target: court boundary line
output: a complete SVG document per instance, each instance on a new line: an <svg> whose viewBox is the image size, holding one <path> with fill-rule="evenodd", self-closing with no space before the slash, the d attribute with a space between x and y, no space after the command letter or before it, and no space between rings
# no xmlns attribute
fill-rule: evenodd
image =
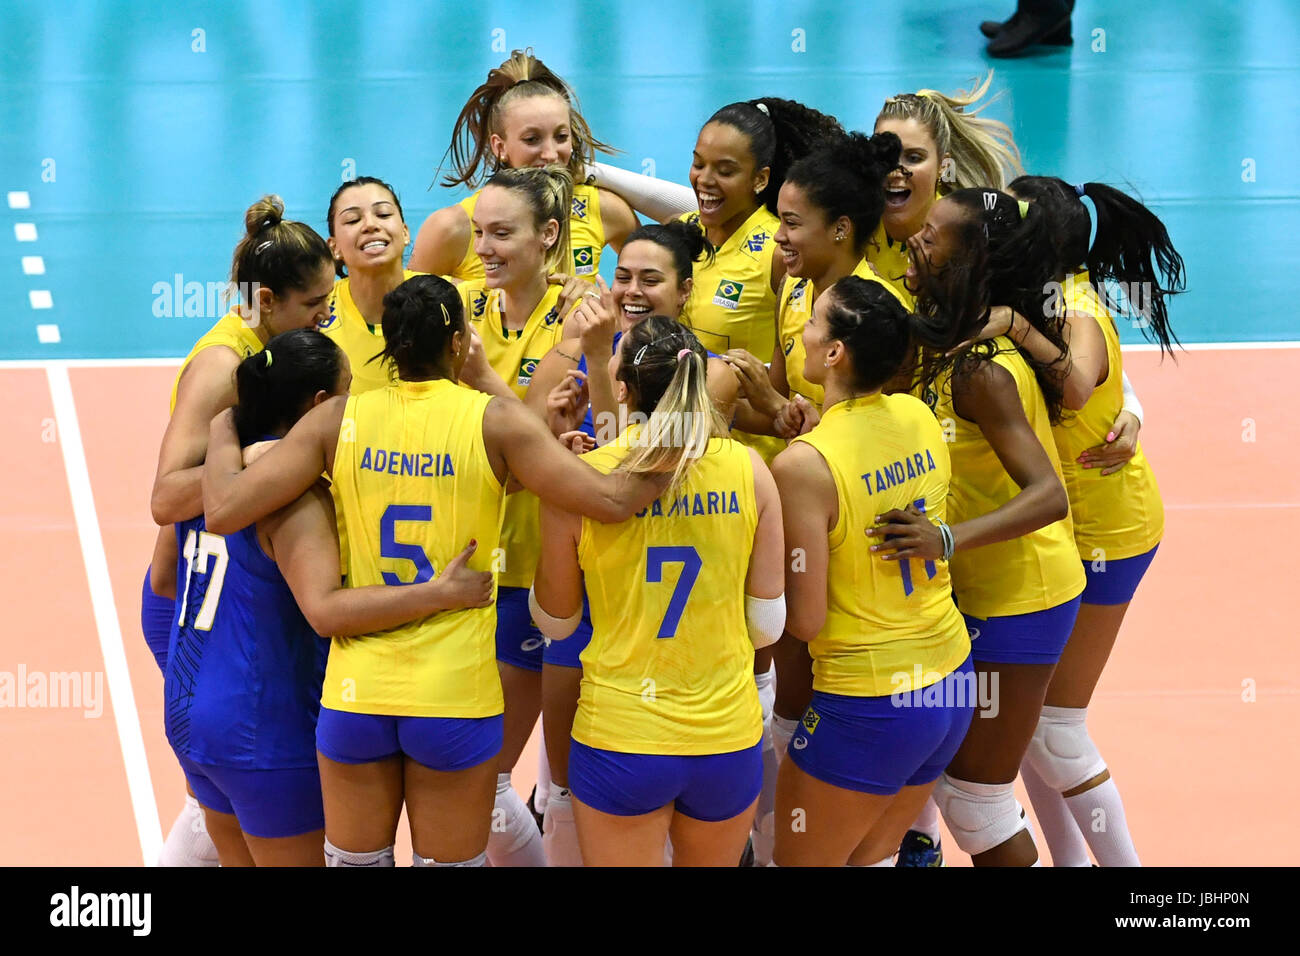
<svg viewBox="0 0 1300 956"><path fill-rule="evenodd" d="M93 368L108 368L177 367L184 361L184 356L170 357L33 359L0 359L0 370L13 369ZM1178 349L1187 351L1290 350L1300 349L1300 340L1254 342L1246 341L1236 341L1209 343L1190 343L1182 345ZM1121 346L1122 352L1129 353L1160 351L1160 346L1148 343L1136 343Z"/></svg>
<svg viewBox="0 0 1300 956"><path fill-rule="evenodd" d="M76 524L109 691L112 710L127 777L128 788L144 866L156 866L163 843L160 820L123 641L112 584L69 375L66 367L51 365L46 371L61 451Z"/></svg>

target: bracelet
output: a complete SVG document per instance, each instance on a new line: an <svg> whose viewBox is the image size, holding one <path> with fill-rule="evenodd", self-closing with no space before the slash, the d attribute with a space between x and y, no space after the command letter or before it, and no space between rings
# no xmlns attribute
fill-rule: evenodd
<svg viewBox="0 0 1300 956"><path fill-rule="evenodd" d="M950 561L955 550L955 538L951 529L941 518L937 522L942 541L942 554L941 559L945 562Z"/></svg>

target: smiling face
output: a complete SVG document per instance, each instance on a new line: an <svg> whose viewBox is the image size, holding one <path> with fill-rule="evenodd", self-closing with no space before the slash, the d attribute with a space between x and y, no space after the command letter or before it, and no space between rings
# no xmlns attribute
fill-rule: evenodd
<svg viewBox="0 0 1300 956"><path fill-rule="evenodd" d="M509 101L502 109L499 116L499 131L490 135L490 146L493 154L501 165L512 168L542 167L551 164L568 165L573 149L569 104L557 94L520 97Z"/></svg>
<svg viewBox="0 0 1300 956"><path fill-rule="evenodd" d="M851 226L845 216L834 222L828 221L824 212L809 201L803 188L792 182L785 182L778 195L778 213L780 224L775 236L785 264L787 275L816 278L825 275L840 248L852 248ZM837 243L836 235L843 237Z"/></svg>
<svg viewBox="0 0 1300 956"><path fill-rule="evenodd" d="M677 319L690 293L693 279L688 275L680 282L675 269L672 254L668 249L654 241L642 239L626 244L620 254L611 289L616 309L625 329L652 314L660 314Z"/></svg>
<svg viewBox="0 0 1300 956"><path fill-rule="evenodd" d="M877 122L875 132L892 132L898 136L902 145L900 160L901 168L891 172L886 182L886 202L882 220L889 235L895 239L906 239L919 231L934 200L944 158L939 154L935 142L924 126L914 118L900 119L892 118Z"/></svg>
<svg viewBox="0 0 1300 956"><path fill-rule="evenodd" d="M727 123L707 123L700 132L694 151L689 178L699 206L701 225L706 228L737 227L757 208L757 194L768 184L769 167L756 168L748 136Z"/></svg>
<svg viewBox="0 0 1300 956"><path fill-rule="evenodd" d="M546 253L558 240L559 224L554 220L548 220L540 231L534 225L534 212L522 194L516 190L490 185L483 189L475 208L472 220L474 250L483 262L486 287L500 288L532 280L545 271Z"/></svg>
<svg viewBox="0 0 1300 956"><path fill-rule="evenodd" d="M335 257L342 260L349 272L384 269L401 263L404 249L410 239L409 231L391 193L379 184L363 183L343 190L336 198L331 214L331 233L328 243Z"/></svg>
<svg viewBox="0 0 1300 956"><path fill-rule="evenodd" d="M909 289L916 290L920 270L927 268L931 270L942 268L958 248L958 228L964 220L964 211L949 199L943 199L933 204L921 229L908 240L910 263L904 277L905 283ZM923 265L918 270L918 260Z"/></svg>
<svg viewBox="0 0 1300 956"><path fill-rule="evenodd" d="M304 289L288 289L281 298L268 288L262 286L258 291L259 321L266 330L267 338L296 329L315 328L328 317L328 298L334 286L335 276L331 262L323 261Z"/></svg>

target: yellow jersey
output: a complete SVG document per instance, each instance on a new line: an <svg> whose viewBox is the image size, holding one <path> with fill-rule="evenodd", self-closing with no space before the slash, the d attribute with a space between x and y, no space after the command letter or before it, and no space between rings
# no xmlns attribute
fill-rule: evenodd
<svg viewBox="0 0 1300 956"><path fill-rule="evenodd" d="M373 389L385 387L392 381L387 363L372 359L381 353L385 346L382 325L370 325L361 314L351 295L349 279L343 278L336 281L328 300L328 316L318 329L331 338L347 354L353 375L349 394L358 395ZM403 281L424 273L404 269Z"/></svg>
<svg viewBox="0 0 1300 956"><path fill-rule="evenodd" d="M910 264L910 258L906 240L895 240L890 238L882 221L878 226L872 238L872 244L868 246L867 260L873 265L881 277L898 295L900 299L910 311L914 308L915 296L908 291L904 283L904 276Z"/></svg>
<svg viewBox="0 0 1300 956"><path fill-rule="evenodd" d="M548 286L547 291L521 330L507 330L504 325L504 305L500 289L486 289L482 280L459 285L466 317L475 327L482 341L487 361L520 399L524 398L540 360L562 339L562 325L557 310L560 286ZM520 490L507 496L501 542L504 557L498 580L501 587L531 587L540 551L539 503L531 492Z"/></svg>
<svg viewBox="0 0 1300 956"><path fill-rule="evenodd" d="M762 736L762 714L753 677L754 650L746 629L744 588L757 521L752 462L748 448L730 439L714 438L705 453L691 465L679 487L626 522L606 525L583 518L578 548L594 633L581 658L583 670L580 698L573 725L572 738L588 746L627 753L693 755L727 753L753 747ZM583 456L594 467L607 474L626 456L639 430L632 426L616 440Z"/></svg>
<svg viewBox="0 0 1300 956"><path fill-rule="evenodd" d="M1042 611L1066 603L1084 591L1085 577L1073 536L1073 524L1068 516L1023 536L956 553L950 564L953 589L962 612L983 619ZM935 401L934 412L949 439L952 470L948 507L950 525L987 514L1014 498L1020 491L976 424L958 416L952 405L950 370L939 377L927 399ZM1046 451L1058 476L1062 475L1046 405L1033 371L1008 337L1002 336L992 340L996 350L991 359L1013 377L1028 423Z"/></svg>
<svg viewBox="0 0 1300 956"><path fill-rule="evenodd" d="M762 205L718 248L713 259L699 262L694 265L692 291L683 309L681 321L692 329L707 350L719 355L733 348L743 348L765 363L770 364L776 341L776 296L771 287L772 260L776 247L774 237L780 221ZM734 437L757 450L768 462L786 445L782 440L769 436L755 436L735 429ZM680 219L699 223L699 213L685 213Z"/></svg>
<svg viewBox="0 0 1300 956"><path fill-rule="evenodd" d="M802 337L803 328L810 317L817 292L811 279L787 276L783 283L778 311L778 327L785 364L786 381L792 396L797 393L803 396L820 410L824 395L823 387L807 380L804 375L806 352ZM852 275L881 284L910 312L911 307L895 287L879 276L865 257L853 270Z"/></svg>
<svg viewBox="0 0 1300 956"><path fill-rule="evenodd" d="M501 524L503 489L493 473L484 444L482 422L490 396L442 379L423 382L400 382L348 398L339 433L333 476L341 516L348 529L349 587L412 583L432 579L474 538L479 544L468 565L475 570L490 570ZM379 715L474 718L503 713L503 699L495 656L495 606L442 612L382 633L332 640L323 686L322 705L336 710Z"/></svg>
<svg viewBox="0 0 1300 956"><path fill-rule="evenodd" d="M933 519L945 520L951 468L942 430L925 404L909 395L876 395L835 403L811 432L794 440L809 444L822 456L834 479L839 503L837 520L830 532L826 623L808 647L813 660L814 690L847 696L878 697L911 691L937 682L960 665L971 651L963 617L953 602L948 565L941 561L886 561L868 549L876 541L865 534L878 515L913 504Z"/></svg>
<svg viewBox="0 0 1300 956"><path fill-rule="evenodd" d="M263 344L253 327L249 326L238 312L232 311L224 316L207 332L198 340L182 363L174 381L169 400L169 414L174 412L179 384L182 376L190 363L199 353L210 347L217 346L227 347L236 353L241 360L263 349Z"/></svg>
<svg viewBox="0 0 1300 956"><path fill-rule="evenodd" d="M594 277L599 269L601 253L606 241L603 222L601 218L599 190L595 185L574 184L569 225L570 234L568 267L573 275ZM481 260L474 250L472 235L471 241L460 263L450 276L461 283L485 278ZM481 189L459 202L471 222Z"/></svg>
<svg viewBox="0 0 1300 956"><path fill-rule="evenodd" d="M1164 526L1163 505L1155 477L1139 443L1133 458L1114 474L1103 477L1099 468L1085 469L1075 460L1086 449L1103 443L1123 404L1122 355L1118 332L1113 319L1097 295L1085 270L1068 277L1062 288L1063 309L1093 316L1105 337L1109 373L1081 410L1052 429L1072 512L1075 541L1082 561L1118 560L1146 553L1160 542Z"/></svg>

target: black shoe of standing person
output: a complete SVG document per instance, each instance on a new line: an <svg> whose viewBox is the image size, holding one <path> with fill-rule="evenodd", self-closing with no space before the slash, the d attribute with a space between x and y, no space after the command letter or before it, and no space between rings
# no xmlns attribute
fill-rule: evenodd
<svg viewBox="0 0 1300 956"><path fill-rule="evenodd" d="M1046 36L1039 42L1046 45L1054 45L1067 46L1072 45L1072 35L1069 22L1063 27ZM989 39L995 38L1000 31L1011 24L1015 19L1015 15L1008 21L1004 22L989 20L980 23L980 32Z"/></svg>
<svg viewBox="0 0 1300 956"><path fill-rule="evenodd" d="M1049 36L1055 39L1063 33L1068 37L1070 33L1070 20L1073 5L1065 0L1022 0L1018 10L990 42L987 49L990 55L996 57L1008 57L1017 55L1032 45L1045 42Z"/></svg>

